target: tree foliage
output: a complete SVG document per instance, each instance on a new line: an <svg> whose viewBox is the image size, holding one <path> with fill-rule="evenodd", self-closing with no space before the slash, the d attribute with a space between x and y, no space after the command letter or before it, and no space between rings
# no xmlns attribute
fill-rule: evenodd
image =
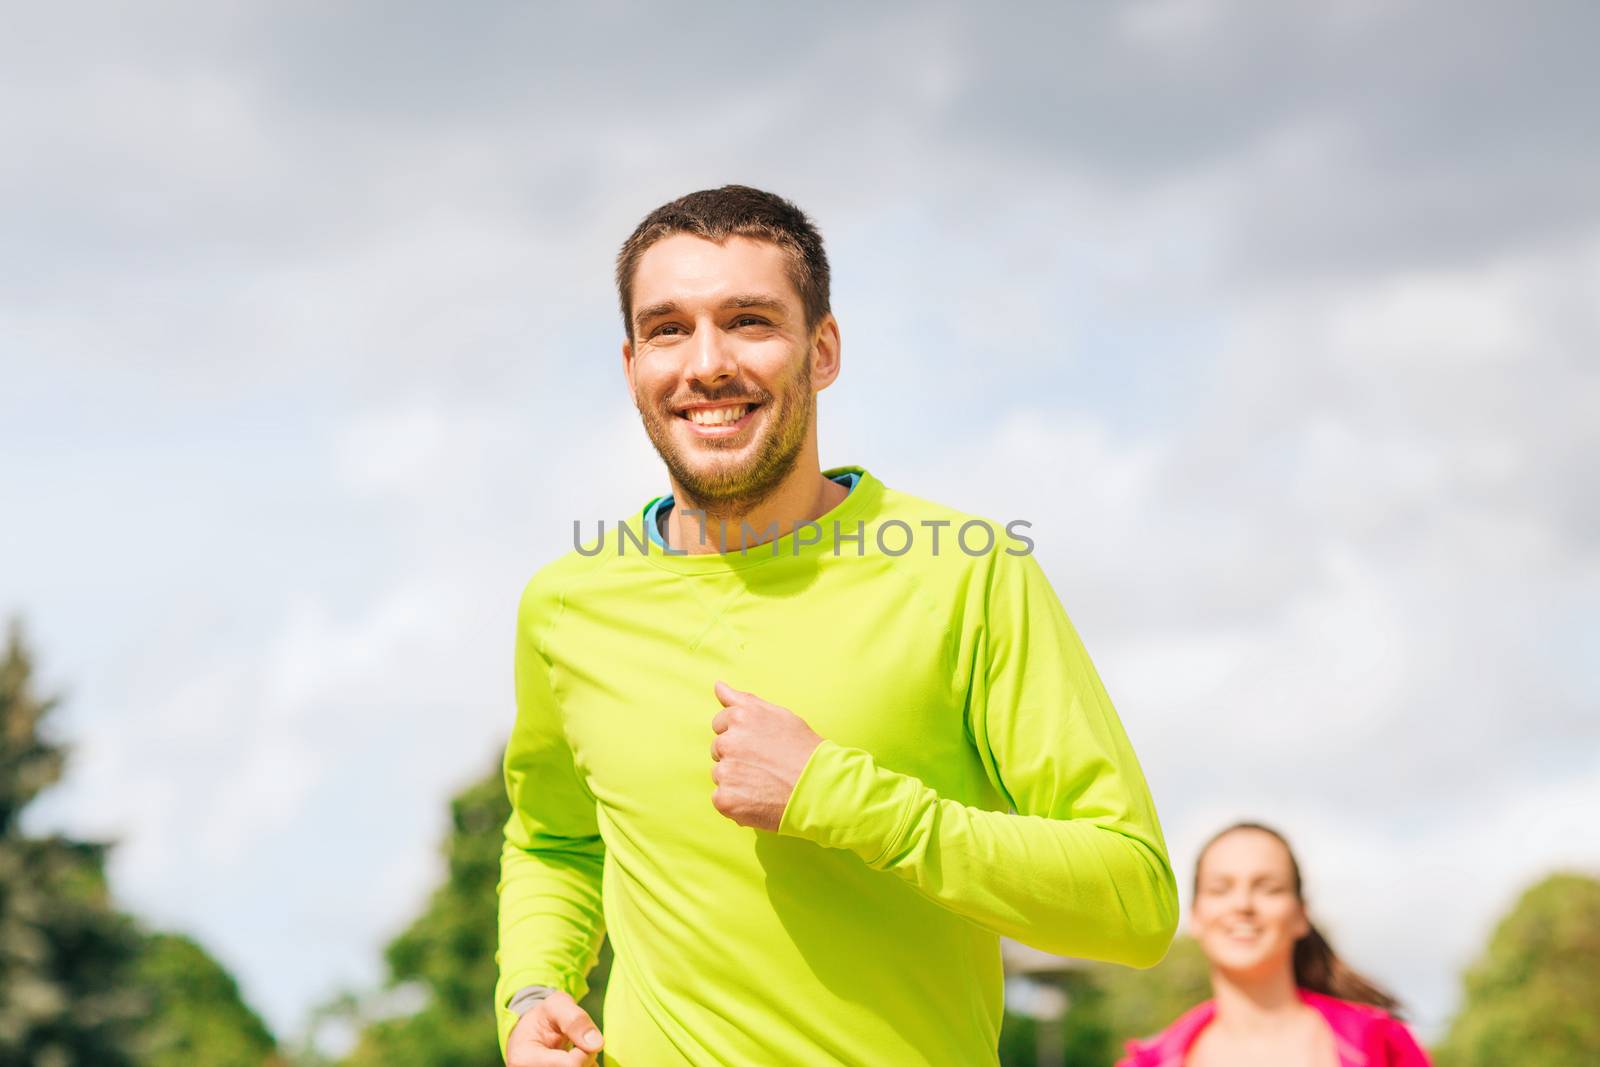
<svg viewBox="0 0 1600 1067"><path fill-rule="evenodd" d="M498 1067L502 1062L497 1042L493 1004L498 936L497 893L503 827L511 811L498 761L492 771L452 798L449 836L444 847L447 872L420 916L387 947L388 992L410 989L420 992L421 1007L385 1018L382 997L351 1005L361 1025L357 1046L345 1061L349 1067ZM582 1004L603 1026L602 1004L611 955L607 946L590 978L590 991Z"/></svg>
<svg viewBox="0 0 1600 1067"><path fill-rule="evenodd" d="M104 874L108 845L61 836L30 837L21 832L22 813L41 791L60 780L66 765L66 748L48 736L48 717L58 704L35 691L32 660L18 624L10 625L0 657L0 1063L40 1067L264 1067L275 1062L272 1036L241 1000L232 978L194 942L173 935L149 934L114 906Z"/></svg>
<svg viewBox="0 0 1600 1067"><path fill-rule="evenodd" d="M1600 879L1576 873L1554 874L1530 888L1498 926L1486 950L1465 976L1463 1003L1436 1058L1442 1067L1480 1067L1520 1063L1537 1067L1589 1067L1600 1062Z"/></svg>
<svg viewBox="0 0 1600 1067"><path fill-rule="evenodd" d="M128 1051L140 1004L127 982L128 970L138 951L138 934L132 922L112 909L104 874L105 845L76 841L57 835L35 839L20 833L21 816L30 801L61 777L66 753L41 729L56 703L34 691L33 665L18 625L10 626L0 658L0 1062L59 1067L94 1064L98 1067L136 1067Z"/></svg>
<svg viewBox="0 0 1600 1067"><path fill-rule="evenodd" d="M1101 963L1093 964L1091 971L1094 982L1104 992L1095 1023L1107 1038L1103 1047L1110 1057L1105 1062L1112 1063L1123 1054L1125 1042L1131 1038L1148 1037L1162 1030L1178 1016L1211 996L1209 965L1198 943L1185 935L1176 940L1161 963L1147 971Z"/></svg>
<svg viewBox="0 0 1600 1067"><path fill-rule="evenodd" d="M1197 943L1186 937L1178 939L1160 964L1144 971L1100 962L1080 962L1050 982L1065 992L1068 1008L1060 1023L1059 1050L1061 1067L1111 1067L1122 1056L1127 1039L1153 1035L1185 1011L1211 995L1207 962ZM1042 1062L1038 1050L1043 1028L1037 1021L1008 1011L1002 1028L1000 1056L1003 1067L1035 1067Z"/></svg>
<svg viewBox="0 0 1600 1067"><path fill-rule="evenodd" d="M183 935L155 932L143 938L133 970L133 984L144 999L145 1010L136 1048L140 1067L268 1067L279 1063L274 1038L258 1015L245 1004L235 979L197 943Z"/></svg>

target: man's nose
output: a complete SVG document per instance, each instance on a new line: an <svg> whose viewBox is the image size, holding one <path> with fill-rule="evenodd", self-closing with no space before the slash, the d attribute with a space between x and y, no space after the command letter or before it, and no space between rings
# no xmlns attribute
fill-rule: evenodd
<svg viewBox="0 0 1600 1067"><path fill-rule="evenodd" d="M687 374L708 385L736 375L737 365L731 346L714 322L703 322L695 330L691 343L692 347Z"/></svg>

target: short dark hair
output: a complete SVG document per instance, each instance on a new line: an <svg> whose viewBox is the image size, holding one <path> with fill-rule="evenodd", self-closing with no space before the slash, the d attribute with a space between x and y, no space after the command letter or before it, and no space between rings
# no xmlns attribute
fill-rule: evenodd
<svg viewBox="0 0 1600 1067"><path fill-rule="evenodd" d="M801 297L808 331L814 328L830 310L829 294L830 274L821 236L812 221L795 204L775 194L742 185L726 185L719 188L693 192L661 206L647 215L624 243L617 258L616 279L622 316L628 337L633 338L632 307L633 282L639 260L649 247L665 237L686 233L719 243L734 235L772 242L788 253L791 279Z"/></svg>

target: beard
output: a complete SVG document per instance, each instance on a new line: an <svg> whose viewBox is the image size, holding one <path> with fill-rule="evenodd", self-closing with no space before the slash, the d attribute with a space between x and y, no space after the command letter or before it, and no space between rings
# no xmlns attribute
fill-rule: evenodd
<svg viewBox="0 0 1600 1067"><path fill-rule="evenodd" d="M811 388L810 351L808 347L793 378L776 398L738 383L718 391L723 397L756 398L762 405L762 425L752 447L747 458L713 457L718 450L732 453L715 440L695 442L699 462L691 461L676 437L673 421L681 418L662 405L648 407L634 398L647 434L684 498L674 505L703 511L708 520L735 520L747 514L772 493L793 470L805 442L815 404L815 394ZM695 393L694 400L715 402L720 396Z"/></svg>

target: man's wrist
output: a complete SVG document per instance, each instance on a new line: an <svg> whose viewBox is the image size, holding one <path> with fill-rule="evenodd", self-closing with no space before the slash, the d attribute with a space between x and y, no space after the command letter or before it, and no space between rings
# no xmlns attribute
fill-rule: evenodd
<svg viewBox="0 0 1600 1067"><path fill-rule="evenodd" d="M808 817L801 812L808 810L809 799L808 794L810 780L817 776L819 763L827 758L827 750L834 745L824 738L809 754L790 790L790 794L775 832L789 836L808 837L812 836L802 825Z"/></svg>
<svg viewBox="0 0 1600 1067"><path fill-rule="evenodd" d="M915 813L919 796L928 788L917 779L879 767L868 752L825 739L815 748L793 791L778 828L780 834L808 839L822 846L853 851L871 866L878 866L886 856L895 851Z"/></svg>
<svg viewBox="0 0 1600 1067"><path fill-rule="evenodd" d="M519 1017L549 996L559 991L555 988L539 985L530 985L523 988L513 995L507 1005L508 1010Z"/></svg>

